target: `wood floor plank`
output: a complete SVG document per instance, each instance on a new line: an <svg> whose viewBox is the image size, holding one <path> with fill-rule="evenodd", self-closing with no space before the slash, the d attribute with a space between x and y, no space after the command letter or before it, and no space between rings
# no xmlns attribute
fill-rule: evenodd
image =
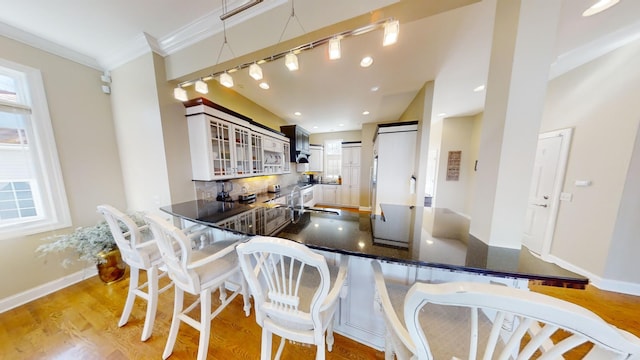
<svg viewBox="0 0 640 360"><path fill-rule="evenodd" d="M121 328L117 326L127 293L128 279L109 285L103 284L98 278L94 277L4 313L0 315L0 359L160 359L164 348L170 323L173 304L173 289L161 294L153 335L145 342L140 341L146 308L146 303L140 299L136 300L129 322ZM258 359L260 352L261 328L256 324L253 309L250 317L244 317L242 300L239 296L213 321L209 349L209 359ZM618 294L599 290L591 286L584 290L566 289L532 285L532 290L570 301L590 309L614 325L640 336L640 297ZM333 352L327 354L327 360L337 360L383 359L385 354L336 334ZM177 359L195 359L198 343L198 331L182 323L172 358ZM286 344L282 359L313 359L316 347L298 344ZM274 336L274 353L280 339ZM214 294L214 303L218 301Z"/></svg>

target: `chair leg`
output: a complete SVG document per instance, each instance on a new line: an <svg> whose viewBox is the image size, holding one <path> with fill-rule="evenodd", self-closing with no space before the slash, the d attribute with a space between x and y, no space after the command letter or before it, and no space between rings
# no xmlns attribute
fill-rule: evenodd
<svg viewBox="0 0 640 360"><path fill-rule="evenodd" d="M119 321L118 326L121 327L127 324L130 314L131 314L136 295L136 291L138 287L139 277L139 269L130 265L130 272L129 287L127 297L123 311L123 312Z"/></svg>
<svg viewBox="0 0 640 360"><path fill-rule="evenodd" d="M334 342L333 327L333 318L329 323L327 327L327 334L326 341L327 349L330 353L331 352L333 347ZM324 348L324 341L320 343L318 343L319 348L321 343L323 348Z"/></svg>
<svg viewBox="0 0 640 360"><path fill-rule="evenodd" d="M171 355L174 347L180 325L180 315L183 309L184 294L183 290L176 286L174 290L175 290L174 303L174 309L169 334L165 348L162 356L165 360Z"/></svg>
<svg viewBox="0 0 640 360"><path fill-rule="evenodd" d="M155 319L157 307L158 299L158 270L156 266L152 266L147 272L148 280L147 278L148 288L148 299L147 308L144 327L143 330L141 340L145 341L151 336Z"/></svg>
<svg viewBox="0 0 640 360"><path fill-rule="evenodd" d="M388 329L385 332L385 360L394 360L394 352L393 348L391 335Z"/></svg>
<svg viewBox="0 0 640 360"><path fill-rule="evenodd" d="M261 360L271 360L272 346L272 333L268 330L263 327L262 331L261 356Z"/></svg>
<svg viewBox="0 0 640 360"><path fill-rule="evenodd" d="M200 324L200 331L199 344L197 358L199 360L205 360L207 357L209 343L211 323L211 289L205 289L200 294L200 305L201 309ZM220 292L223 292L222 288Z"/></svg>
<svg viewBox="0 0 640 360"><path fill-rule="evenodd" d="M316 359L317 360L324 360L326 356L325 352L324 337L323 335L322 341L317 344Z"/></svg>
<svg viewBox="0 0 640 360"><path fill-rule="evenodd" d="M225 285L224 281L223 284L219 286L219 298L222 304L226 300L227 296Z"/></svg>
<svg viewBox="0 0 640 360"><path fill-rule="evenodd" d="M248 289L248 285L244 277L242 277L241 282L241 292L243 297L244 307L243 307L246 317L250 316L251 303L250 302L250 297Z"/></svg>
<svg viewBox="0 0 640 360"><path fill-rule="evenodd" d="M280 343L276 352L275 360L280 360L282 354L286 341L287 340L283 337L281 337L281 339Z"/></svg>

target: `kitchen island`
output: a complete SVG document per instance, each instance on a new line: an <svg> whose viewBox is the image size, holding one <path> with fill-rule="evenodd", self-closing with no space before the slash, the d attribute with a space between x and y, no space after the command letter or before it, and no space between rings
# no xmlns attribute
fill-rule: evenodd
<svg viewBox="0 0 640 360"><path fill-rule="evenodd" d="M510 249L491 247L477 240L465 241L433 238L423 231L415 231L416 220L421 218L421 209L407 206L382 204L383 215L373 216L368 214L330 209L293 209L275 203L273 196L268 203L245 204L198 200L163 207L161 210L183 220L187 224L196 223L211 226L215 239L232 237L247 239L256 234L282 237L302 243L320 252L333 264L341 254L351 256L348 281L348 295L341 300L339 316L335 327L337 332L375 348L382 349L384 345L384 322L381 316L373 311L374 293L373 276L370 264L371 258L381 261L385 277L408 284L418 281L444 282L449 281L473 281L501 283L511 287L526 288L531 280L542 284L582 288L588 283L588 279L536 258L525 249Z"/></svg>

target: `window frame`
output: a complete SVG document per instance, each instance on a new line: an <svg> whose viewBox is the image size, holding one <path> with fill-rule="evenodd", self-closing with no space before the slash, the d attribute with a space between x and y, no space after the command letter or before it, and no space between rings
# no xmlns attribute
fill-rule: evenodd
<svg viewBox="0 0 640 360"><path fill-rule="evenodd" d="M0 67L2 72L9 74L18 80L17 89L23 92L16 103L0 100L0 111L18 113L25 116L27 137L33 154L32 159L35 163L35 181L37 186L31 190L40 195L42 215L30 220L19 221L0 226L0 240L35 234L71 226L71 217L55 140L54 134L41 72L37 69L0 58Z"/></svg>

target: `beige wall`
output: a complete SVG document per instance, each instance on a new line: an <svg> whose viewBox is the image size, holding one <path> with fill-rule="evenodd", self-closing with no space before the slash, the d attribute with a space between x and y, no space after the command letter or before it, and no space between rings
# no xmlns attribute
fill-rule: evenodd
<svg viewBox="0 0 640 360"><path fill-rule="evenodd" d="M556 257L598 276L606 275L610 280L623 280L640 284L640 272L637 265L638 247L638 233L619 232L614 238L614 226L630 226L629 222L638 223L638 198L625 200L635 201L635 208L620 207L627 178L638 175L628 173L640 122L640 104L637 97L640 92L640 73L637 66L640 61L640 40L635 42L574 70L550 82L541 128L541 132L571 127L575 129L570 152L566 176L562 191L574 194L571 202L561 201L551 252ZM577 187L573 184L577 180L590 180L593 184L588 187ZM637 195L637 191L629 193Z"/></svg>
<svg viewBox="0 0 640 360"><path fill-rule="evenodd" d="M113 119L116 127L118 147L122 161L122 165L128 208L137 211L152 211L163 205L171 204L171 199L168 180L168 174L163 137L163 132L153 59L153 54L150 52L112 71L112 97Z"/></svg>
<svg viewBox="0 0 640 360"><path fill-rule="evenodd" d="M437 207L442 208L446 208L464 215L469 216L471 209L467 207L469 203L467 199L471 197L471 192L474 188L469 184L473 181L474 166L478 151L478 144L473 144L474 130L480 130L475 124L475 117L459 117L447 118L442 120L442 138L439 156L439 166L437 180ZM447 180L448 153L451 151L461 151L461 158L459 178L457 181Z"/></svg>
<svg viewBox="0 0 640 360"><path fill-rule="evenodd" d="M95 207L104 202L119 207L126 207L124 189L110 105L110 97L101 91L101 72L0 36L1 56L5 59L41 70L60 162L72 218L72 227L50 233L44 233L0 241L0 253L4 254L0 263L0 271L3 275L0 290L0 299L8 297L55 280L87 266L84 262L66 270L59 263L61 257L51 256L39 259L34 252L45 236L64 233L76 227L92 225L101 219Z"/></svg>
<svg viewBox="0 0 640 360"><path fill-rule="evenodd" d="M348 131L325 133L320 133L310 134L310 144L316 144L323 145L325 140L329 140L340 139L344 142L354 141L366 141L367 139L363 140L361 130L356 130L354 131Z"/></svg>

